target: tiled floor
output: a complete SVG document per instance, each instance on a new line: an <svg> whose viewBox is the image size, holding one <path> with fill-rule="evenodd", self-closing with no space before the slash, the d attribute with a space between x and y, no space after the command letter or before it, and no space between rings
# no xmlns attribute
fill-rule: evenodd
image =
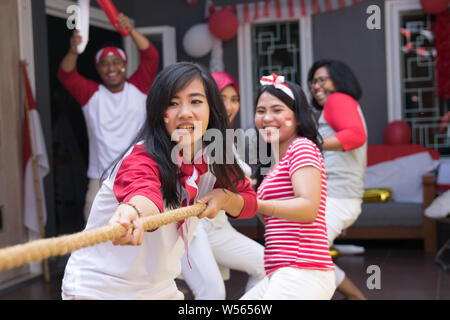
<svg viewBox="0 0 450 320"><path fill-rule="evenodd" d="M424 253L419 244L408 242L396 243L364 243L366 251L363 255L342 255L336 259L336 263L345 270L348 275L366 296L370 300L450 300L450 271L445 271L434 262L434 255ZM36 279L13 290L3 290L0 294L0 300L53 300L60 299L60 289L61 275L53 275L51 283L46 283L41 279ZM246 281L247 275L236 271L232 271L230 280L226 281L227 295L227 300L234 300L239 298L243 293ZM180 288L185 294L186 301L194 298L183 281L177 281ZM369 266L379 267L379 288L369 289L367 284L376 286L375 274ZM336 293L333 298L337 300L343 299L342 294Z"/></svg>
<svg viewBox="0 0 450 320"><path fill-rule="evenodd" d="M445 271L434 262L435 255L431 254L426 254L419 248L366 248L366 254L358 256L341 256L335 261L347 274L360 289L368 299L375 300L395 300L399 299L414 300L446 300L450 299L450 271ZM373 278L374 272L367 268L372 265L378 266L380 271L380 288L369 289L367 283L373 284ZM336 293L334 299L342 299L342 295Z"/></svg>

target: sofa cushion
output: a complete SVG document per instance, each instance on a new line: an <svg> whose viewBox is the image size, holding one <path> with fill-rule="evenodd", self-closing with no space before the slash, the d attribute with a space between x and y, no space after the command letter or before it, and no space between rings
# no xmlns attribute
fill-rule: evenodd
<svg viewBox="0 0 450 320"><path fill-rule="evenodd" d="M416 226L420 227L423 223L423 211L421 203L401 203L390 200L384 203L362 203L362 212L358 218L352 226L365 227L375 227L398 226L412 227Z"/></svg>
<svg viewBox="0 0 450 320"><path fill-rule="evenodd" d="M383 162L367 167L366 174L365 189L382 188L392 188L392 199L398 202L407 203L417 203L419 204L423 202L423 196L422 177L423 175L436 169L439 162L432 159L428 152L423 152L405 156L389 161Z"/></svg>

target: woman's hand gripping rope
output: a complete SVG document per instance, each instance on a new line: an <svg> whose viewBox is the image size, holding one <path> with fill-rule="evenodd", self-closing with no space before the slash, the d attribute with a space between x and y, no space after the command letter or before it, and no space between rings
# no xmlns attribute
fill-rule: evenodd
<svg viewBox="0 0 450 320"><path fill-rule="evenodd" d="M109 241L117 241L121 242L126 239L132 241L140 241L134 232L136 228L141 228L139 224L142 224L142 229L146 231L157 229L158 227L182 220L190 217L199 215L206 209L206 204L202 203L198 203L191 206L168 211L161 214L136 219L140 221L133 223L133 228L129 228L129 225L125 226L119 221L103 227L84 231L78 233L51 238L42 239L1 249L0 250L0 271L9 269L32 262L46 259L55 256L68 254L76 250L86 247ZM125 238L128 234L129 239Z"/></svg>

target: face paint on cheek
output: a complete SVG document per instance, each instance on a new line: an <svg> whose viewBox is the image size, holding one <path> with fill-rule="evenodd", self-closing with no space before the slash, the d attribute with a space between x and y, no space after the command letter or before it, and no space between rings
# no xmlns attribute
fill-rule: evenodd
<svg viewBox="0 0 450 320"><path fill-rule="evenodd" d="M164 122L167 124L169 121L169 117L168 113L165 113L164 116Z"/></svg>
<svg viewBox="0 0 450 320"><path fill-rule="evenodd" d="M285 125L289 127L292 126L292 119L289 117L285 117Z"/></svg>

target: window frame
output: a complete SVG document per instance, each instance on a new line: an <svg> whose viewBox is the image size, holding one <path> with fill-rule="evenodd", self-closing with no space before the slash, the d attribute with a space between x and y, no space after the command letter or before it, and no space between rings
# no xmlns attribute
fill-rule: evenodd
<svg viewBox="0 0 450 320"><path fill-rule="evenodd" d="M401 42L400 21L402 12L407 11L422 10L419 0L394 0L385 2L385 37L386 59L386 78L387 92L387 105L388 123L394 121L403 119L402 114L403 113L402 106L402 68L400 51L401 53Z"/></svg>
<svg viewBox="0 0 450 320"><path fill-rule="evenodd" d="M311 16L304 16L299 19L281 19L263 18L255 22L239 24L237 37L238 55L238 62L239 82L241 98L240 121L240 127L244 129L253 128L253 110L254 100L253 91L252 52L252 44L251 31L253 25L271 23L275 23L293 21L298 21L300 30L300 47L299 64L301 67L301 84L303 88L307 88L307 75L309 67L313 64L312 30L312 25Z"/></svg>
<svg viewBox="0 0 450 320"><path fill-rule="evenodd" d="M151 26L145 27L138 27L135 29L145 36L157 35L161 35L162 41L162 52L159 52L163 62L163 68L177 61L176 40L176 32L175 27L169 26ZM126 37L124 40L124 47L127 53L129 59L128 62L127 76L131 76L132 73L137 69L139 62L139 56L138 51L131 37Z"/></svg>

